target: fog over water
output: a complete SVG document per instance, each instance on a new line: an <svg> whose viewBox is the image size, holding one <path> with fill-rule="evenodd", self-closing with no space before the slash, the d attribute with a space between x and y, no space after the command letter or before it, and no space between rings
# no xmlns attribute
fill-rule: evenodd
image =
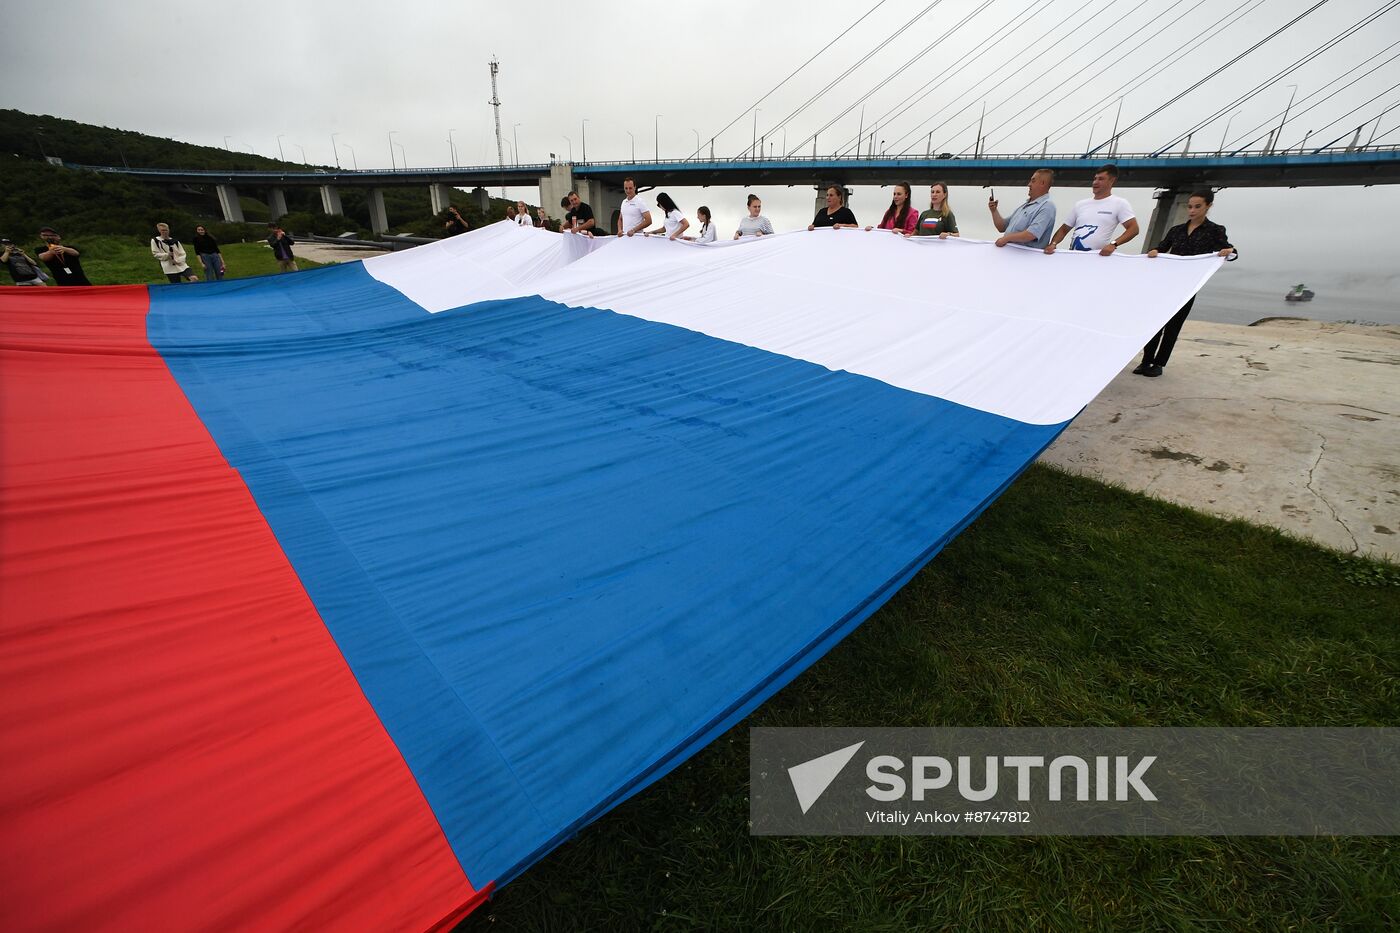
<svg viewBox="0 0 1400 933"><path fill-rule="evenodd" d="M1225 189L1218 192L1209 218L1225 226L1241 258L1225 265L1204 288L1192 312L1195 317L1218 322L1247 324L1269 316L1298 316L1330 321L1400 324L1400 253L1385 223L1400 210L1400 186L1350 187ZM805 228L815 212L815 192L811 187L758 186L754 188L668 188L689 217L700 204L710 206L722 237L731 235L741 215L748 189L763 197L764 211L779 231ZM951 185L950 201L964 236L990 240L997 236L986 203L990 189ZM877 223L891 200L890 188L856 187L849 203L862 224ZM1155 204L1152 190L1121 187L1114 191L1131 202L1145 231L1124 252L1141 252L1147 224ZM1061 223L1076 200L1092 195L1087 189L1058 187L1051 191ZM996 194L1004 217L1025 197L1025 187L996 187ZM1305 303L1285 303L1282 295L1299 282L1316 291L1315 300ZM929 179L910 177L916 207L926 208Z"/></svg>

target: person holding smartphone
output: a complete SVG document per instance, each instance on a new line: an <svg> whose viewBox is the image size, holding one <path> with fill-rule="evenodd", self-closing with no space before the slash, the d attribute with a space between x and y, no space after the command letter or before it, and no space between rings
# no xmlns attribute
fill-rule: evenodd
<svg viewBox="0 0 1400 933"><path fill-rule="evenodd" d="M0 264L5 264L16 286L47 286L48 276L37 262L29 257L22 248L8 239L0 239Z"/></svg>
<svg viewBox="0 0 1400 933"><path fill-rule="evenodd" d="M1055 173L1049 169L1037 169L1028 181L1028 196L1026 201L1017 207L1010 218L1003 218L998 211L998 202L993 191L988 203L994 226L1003 235L994 242L997 247L1003 247L1013 242L1043 250L1049 243L1055 227L1056 209L1049 196Z"/></svg>
<svg viewBox="0 0 1400 933"><path fill-rule="evenodd" d="M274 257L278 261L279 273L299 271L295 259L292 248L295 241L278 225L271 221L268 225L269 233L267 241L273 251Z"/></svg>

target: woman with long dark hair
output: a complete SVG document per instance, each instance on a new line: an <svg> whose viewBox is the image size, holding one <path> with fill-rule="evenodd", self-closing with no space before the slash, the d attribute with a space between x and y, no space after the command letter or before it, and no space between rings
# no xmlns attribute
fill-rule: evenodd
<svg viewBox="0 0 1400 933"><path fill-rule="evenodd" d="M1183 256L1193 256L1215 253L1229 261L1237 259L1239 254L1229 242L1225 227L1209 220L1207 215L1213 203L1213 192L1209 189L1202 189L1192 193L1187 202L1187 222L1170 228L1158 246L1146 254L1150 258L1156 258L1160 252ZM1148 377L1157 377L1162 375L1175 343L1194 302L1194 295L1145 346L1141 363L1131 372Z"/></svg>
<svg viewBox="0 0 1400 933"><path fill-rule="evenodd" d="M906 234L912 234L915 230L918 218L917 212L913 210L911 203L911 186L907 183L898 183L895 187L891 203L877 229L897 231ZM867 226L867 231L875 228Z"/></svg>
<svg viewBox="0 0 1400 933"><path fill-rule="evenodd" d="M681 236L689 227L689 221L683 215L668 193L662 192L657 195L656 200L658 206L663 212L663 225L653 230L647 231L645 235L664 234L670 240L674 240Z"/></svg>

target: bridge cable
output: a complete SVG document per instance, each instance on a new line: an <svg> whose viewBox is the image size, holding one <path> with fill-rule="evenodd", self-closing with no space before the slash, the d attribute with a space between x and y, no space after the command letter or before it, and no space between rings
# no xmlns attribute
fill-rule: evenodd
<svg viewBox="0 0 1400 933"><path fill-rule="evenodd" d="M983 49L1001 39L1008 38L1031 20L1038 11L1037 5L1043 6L1046 0L1035 0L1014 17L1003 24L966 53L964 59L970 59ZM879 126L897 120L930 94L939 89L947 76L939 74L874 120L872 125ZM836 155L842 154L848 146L859 148L860 134L836 148ZM968 90L964 90L953 101L960 99ZM980 86L985 77L972 86ZM939 113L952 104L945 104Z"/></svg>
<svg viewBox="0 0 1400 933"><path fill-rule="evenodd" d="M1387 88L1364 103L1354 108L1341 116L1326 124L1316 130L1310 130L1309 134L1326 129L1346 119L1352 114L1368 106L1387 94L1388 94L1400 87L1400 82L1397 83ZM1276 145L1273 150L1278 151L1287 152L1293 148L1291 146L1285 149L1279 149ZM1375 118L1369 118L1361 124L1363 126ZM1301 140L1299 147L1301 153Z"/></svg>
<svg viewBox="0 0 1400 933"><path fill-rule="evenodd" d="M1273 75L1208 118L1197 123L1186 132L1178 134L1151 154L1156 156L1253 96L1272 84L1300 64L1310 60L1397 4L1400 0L1392 0L1386 7L1370 14L1355 25ZM1140 125L1178 101L1295 25L1324 5L1329 1L1321 0L1311 6L1183 91L1137 120L1123 131L1127 132Z"/></svg>
<svg viewBox="0 0 1400 933"><path fill-rule="evenodd" d="M834 87L884 49L890 40L885 36L861 58L836 77L781 122L785 123ZM894 32L897 35L910 27L944 1L942 0L934 0ZM798 144L799 148L805 145L805 141ZM762 135L766 136L772 130L768 130ZM751 151L752 145L746 151Z"/></svg>
<svg viewBox="0 0 1400 933"><path fill-rule="evenodd" d="M887 2L889 0L879 0L870 9L849 26L840 32L816 53L791 72L776 85L722 128L718 133L712 134L711 140L721 135L765 100L815 60L823 53ZM689 159L698 156L703 147L698 147Z"/></svg>
<svg viewBox="0 0 1400 933"><path fill-rule="evenodd" d="M1014 67L1020 56L1035 47L1037 41L1043 41L1044 36L1031 36L1030 41L1010 55L1002 56L1001 63L978 81L971 85L933 112L910 130L902 134L893 141L892 146L897 146L905 140L914 137L923 136L925 127L938 118L938 115L967 95L972 94L972 99L951 114L957 116L965 111L977 102L976 92L1008 67ZM1028 17L1002 37L1002 42L1031 21L1033 17ZM900 154L906 153L914 144L910 143ZM1057 27L1053 27L1047 31L1047 35L1052 34ZM981 99L987 99L985 94ZM940 146L931 148L943 148Z"/></svg>
<svg viewBox="0 0 1400 933"><path fill-rule="evenodd" d="M1159 12L1151 12L1149 19L1132 32L1114 43L1120 45L1129 41L1144 31L1152 27L1172 13L1185 0L1179 0L1166 10ZM1079 86L1092 86L1092 82L1123 59L1154 39L1157 35L1150 35L1111 62L1106 64L1092 75L1082 79ZM989 130L986 135L990 136L1040 102L1033 100L1024 107ZM1008 139L1020 132L1034 120L1044 115L1046 111L1042 111L1000 139ZM1194 12L1205 0L1199 0L1196 4L1180 16L1184 18ZM1060 61L1061 66L1081 49L1077 49ZM1048 149L1048 136L1046 145Z"/></svg>
<svg viewBox="0 0 1400 933"><path fill-rule="evenodd" d="M814 140L823 131L850 113L858 106L893 80L902 75L920 59L954 34L968 22L989 7L996 0L984 0L981 4L955 24L947 31L890 73L839 114L830 120L813 134L797 144L791 152L805 147L806 142ZM785 118L779 126L785 123L813 101L809 100L802 108Z"/></svg>
<svg viewBox="0 0 1400 933"><path fill-rule="evenodd" d="M1072 51L1061 56L1029 80L1007 95L999 102L988 109L993 112L1010 102L1017 99L1020 94L1035 84L1056 68L1086 47L1102 39L1094 33ZM1047 54L1062 42L1073 37L1081 24L1074 23L1070 30L1041 51L1042 56ZM1105 6L1095 11L1086 5L1081 11L1091 14L1086 18L1086 22L1104 14L1119 1L1111 0ZM946 138L946 142L941 142L936 148L942 149L944 145L951 145L953 140L980 121L974 119ZM959 156L972 147L976 152L983 140L974 140L973 145L958 152Z"/></svg>
<svg viewBox="0 0 1400 933"><path fill-rule="evenodd" d="M1336 35L1278 72L1209 117L1199 122L1186 132L1179 135L1153 153L1154 157L1169 148L1178 141L1187 137L1242 103L1252 98L1275 83L1279 78L1300 66L1309 62L1395 7L1400 4L1400 0L1391 0L1385 6L1369 14L1361 20ZM1149 114L1133 125L1139 124L1153 115ZM1315 5L1303 14L1304 16L1316 9ZM1192 88L1178 96L1177 100ZM1221 68L1229 67L1232 62ZM1271 36L1261 41L1268 41Z"/></svg>
<svg viewBox="0 0 1400 933"><path fill-rule="evenodd" d="M1266 0L1244 0L1239 5L1228 11L1179 45L1177 49L1164 55L1091 105L1059 125L1047 135L1047 146L1053 145L1088 121L1088 117L1099 112L1116 97L1125 97L1162 72L1177 64L1186 55L1181 47L1190 45L1208 34L1213 38L1224 35L1224 31L1214 32L1219 25L1237 14L1243 7L1250 6L1242 15L1247 15L1262 5ZM1120 56L1116 64L1125 56Z"/></svg>
<svg viewBox="0 0 1400 933"><path fill-rule="evenodd" d="M1350 90L1359 82L1386 65L1400 57L1400 51L1350 82L1345 84L1308 106L1297 111L1294 117L1300 117L1340 93ZM1353 73L1381 55L1400 44L1400 39L1391 44L1315 90L1297 102L1297 106L1304 104L1333 85L1343 81ZM1266 127L1271 127L1274 121L1285 115L1285 110L1281 110L1222 145L1222 152L1244 139L1250 139L1250 146L1256 141L1255 133Z"/></svg>

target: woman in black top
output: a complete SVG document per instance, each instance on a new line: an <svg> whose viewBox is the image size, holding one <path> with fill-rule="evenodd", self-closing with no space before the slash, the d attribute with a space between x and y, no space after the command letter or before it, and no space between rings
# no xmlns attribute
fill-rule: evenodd
<svg viewBox="0 0 1400 933"><path fill-rule="evenodd" d="M206 280L223 279L226 271L224 261L217 242L202 224L195 228L195 234L192 244L196 253L206 272Z"/></svg>
<svg viewBox="0 0 1400 933"><path fill-rule="evenodd" d="M1216 253L1231 262L1238 257L1237 250L1229 243L1225 227L1208 220L1207 214L1213 202L1213 192L1208 189L1192 192L1187 205L1188 222L1171 228L1158 246L1147 254L1152 259L1162 252L1183 256L1192 256ZM1161 376L1183 325L1194 303L1194 295L1144 347L1142 362L1131 372L1150 377Z"/></svg>
<svg viewBox="0 0 1400 933"><path fill-rule="evenodd" d="M844 192L840 186L832 185L826 189L826 206L818 210L813 221L809 226L809 232L819 227L831 227L835 229L848 228L858 228L858 223L853 213L844 203Z"/></svg>

